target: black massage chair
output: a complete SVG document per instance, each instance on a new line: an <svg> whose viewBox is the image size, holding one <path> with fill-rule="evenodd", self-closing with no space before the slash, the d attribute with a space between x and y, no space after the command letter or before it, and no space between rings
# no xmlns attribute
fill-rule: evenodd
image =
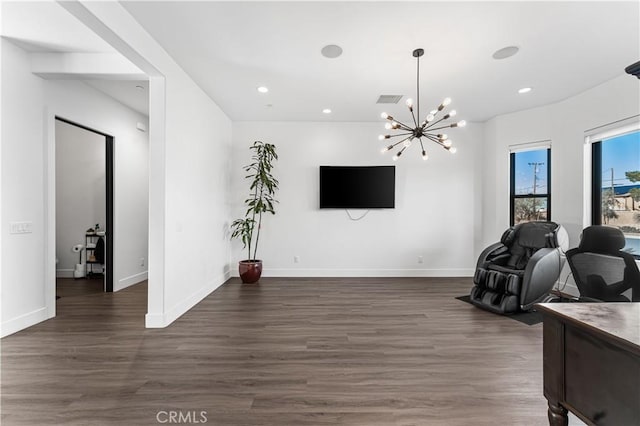
<svg viewBox="0 0 640 426"><path fill-rule="evenodd" d="M561 251L568 249L568 234L562 226L552 222L529 222L519 224L505 231L500 242L487 247L480 255L474 277L474 286L471 291L470 297L472 304L495 313L508 314L531 310L534 304L542 301L548 296L559 276L563 265Z"/></svg>

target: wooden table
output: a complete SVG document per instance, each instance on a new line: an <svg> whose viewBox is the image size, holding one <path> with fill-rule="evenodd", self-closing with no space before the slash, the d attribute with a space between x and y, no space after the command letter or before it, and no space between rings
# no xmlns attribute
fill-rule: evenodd
<svg viewBox="0 0 640 426"><path fill-rule="evenodd" d="M568 425L567 409L588 424L624 426L629 425L640 425L640 303L548 303L536 305L536 309L544 315L543 342L544 382L544 395L548 401L548 416L550 425Z"/></svg>

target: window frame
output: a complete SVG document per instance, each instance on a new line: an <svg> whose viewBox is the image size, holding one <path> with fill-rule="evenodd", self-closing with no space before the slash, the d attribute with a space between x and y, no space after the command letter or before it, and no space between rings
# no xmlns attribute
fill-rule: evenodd
<svg viewBox="0 0 640 426"><path fill-rule="evenodd" d="M602 142L608 139L626 135L627 134L640 132L640 127L624 127L610 131L605 135L590 136L587 142L591 144L590 154L591 152L591 183L590 188L591 210L590 225L602 225L602 183L603 181L602 176L603 172L602 167ZM640 253L631 253L636 260L640 260Z"/></svg>
<svg viewBox="0 0 640 426"><path fill-rule="evenodd" d="M542 146L540 147L523 150L511 151L510 154L510 226L514 226L515 216L515 200L525 198L535 198L546 199L547 203L547 210L546 221L551 222L551 146ZM546 148L547 154L547 192L544 194L516 194L516 172L515 157L517 153L525 151L541 150Z"/></svg>

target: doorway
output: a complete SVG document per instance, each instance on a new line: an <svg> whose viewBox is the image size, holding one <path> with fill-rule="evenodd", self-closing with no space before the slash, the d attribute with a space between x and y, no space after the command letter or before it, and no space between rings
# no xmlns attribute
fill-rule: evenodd
<svg viewBox="0 0 640 426"><path fill-rule="evenodd" d="M105 292L113 292L113 188L114 140L112 136L61 117L55 117L56 206L56 287L65 294L84 294L101 289Z"/></svg>

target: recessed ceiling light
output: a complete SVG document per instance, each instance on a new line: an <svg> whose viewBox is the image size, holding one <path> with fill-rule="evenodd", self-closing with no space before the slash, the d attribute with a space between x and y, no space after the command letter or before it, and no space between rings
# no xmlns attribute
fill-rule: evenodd
<svg viewBox="0 0 640 426"><path fill-rule="evenodd" d="M257 88L258 92L262 93L266 93L270 90L268 88L264 86L261 86Z"/></svg>
<svg viewBox="0 0 640 426"><path fill-rule="evenodd" d="M530 92L533 89L530 87L525 87L520 89L519 88L518 93L522 94Z"/></svg>
<svg viewBox="0 0 640 426"><path fill-rule="evenodd" d="M325 114L330 114L332 112L331 109L327 108L326 108L321 111Z"/></svg>
<svg viewBox="0 0 640 426"><path fill-rule="evenodd" d="M341 47L337 45L326 45L321 49L321 53L324 57L331 58L335 58L340 57L343 51Z"/></svg>
<svg viewBox="0 0 640 426"><path fill-rule="evenodd" d="M508 58L518 53L519 49L517 46L508 46L498 50L493 53L492 57L497 60L504 59Z"/></svg>

